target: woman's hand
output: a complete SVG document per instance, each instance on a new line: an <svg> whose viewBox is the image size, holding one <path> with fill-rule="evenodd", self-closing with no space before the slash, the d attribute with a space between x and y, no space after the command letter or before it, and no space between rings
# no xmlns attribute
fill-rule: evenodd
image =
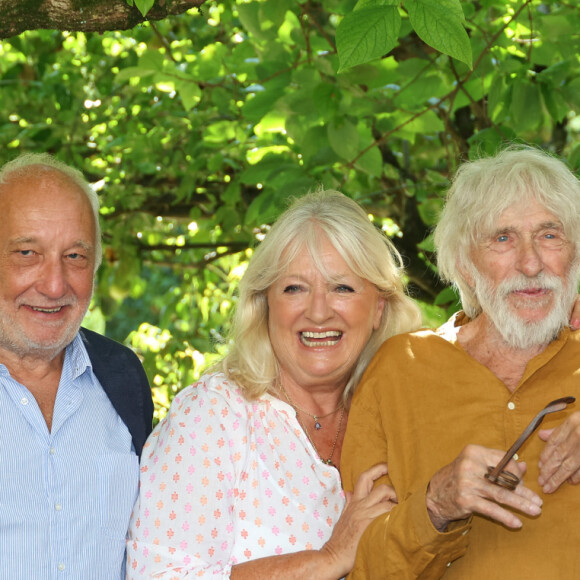
<svg viewBox="0 0 580 580"><path fill-rule="evenodd" d="M380 485L373 489L373 482L387 473L387 464L377 464L360 475L352 493L347 493L347 502L342 514L335 526L330 538L320 551L328 557L329 563L337 572L331 576L338 578L345 576L353 568L358 543L363 533L371 522L377 517L390 511L397 503L396 493L392 487L385 485Z"/></svg>

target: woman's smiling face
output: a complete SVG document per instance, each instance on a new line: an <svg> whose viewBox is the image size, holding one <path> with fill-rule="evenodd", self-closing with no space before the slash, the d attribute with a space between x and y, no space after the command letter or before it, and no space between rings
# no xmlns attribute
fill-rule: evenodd
<svg viewBox="0 0 580 580"><path fill-rule="evenodd" d="M285 386L292 382L301 388L324 387L337 387L344 388L362 351L374 330L379 326L385 302L374 285L356 275L327 239L323 237L318 258L325 270L324 275L318 268L305 246L290 263L279 279L268 289L267 296L269 311L268 323L270 339L281 368L281 376Z"/></svg>

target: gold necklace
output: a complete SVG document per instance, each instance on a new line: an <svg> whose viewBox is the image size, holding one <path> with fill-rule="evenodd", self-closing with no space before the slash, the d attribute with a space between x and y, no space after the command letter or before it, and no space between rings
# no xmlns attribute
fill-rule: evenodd
<svg viewBox="0 0 580 580"><path fill-rule="evenodd" d="M345 412L345 409L343 405L338 427L333 444L330 454L328 459L324 459L319 452L310 435L306 427L300 420L297 415L297 418L305 433L312 446L316 452L319 458L323 463L334 467L338 469L336 465L332 462L332 458L334 454L342 423Z"/></svg>
<svg viewBox="0 0 580 580"><path fill-rule="evenodd" d="M296 417L298 421L319 458L324 464L338 468L332 461L332 458L334 454L345 412L344 404L341 403L341 405L331 412L321 417L323 418L333 414L339 410L337 409L343 408L340 416L338 428L335 436L331 451L328 459L323 459L311 437L307 428L300 420L297 412ZM279 384L289 403L296 411L300 410L313 417L316 421L315 425L316 430L321 428L316 426L318 424L317 417L295 405L289 395L281 384Z"/></svg>
<svg viewBox="0 0 580 580"><path fill-rule="evenodd" d="M299 406L292 400L287 392L284 388L280 382L280 387L287 399L290 405L296 410L308 415L314 419L314 428L319 431L322 427L320 420L330 416L334 414L342 408L344 411L344 403L341 401L340 405L332 411L324 415L317 415L313 414Z"/></svg>

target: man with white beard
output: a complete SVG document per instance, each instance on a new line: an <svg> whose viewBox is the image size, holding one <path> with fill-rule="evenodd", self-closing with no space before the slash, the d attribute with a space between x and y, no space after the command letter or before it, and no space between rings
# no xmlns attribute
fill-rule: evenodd
<svg viewBox="0 0 580 580"><path fill-rule="evenodd" d="M359 474L373 464L388 462L389 475L375 484L388 482L396 489L399 505L373 522L361 540L354 569L348 578L456 578L465 579L511 578L580 578L580 528L575 521L580 503L580 413L572 398L580 395L580 332L571 332L568 322L578 287L580 256L580 183L561 161L530 148L510 148L493 157L464 164L457 173L435 234L440 274L459 289L464 310L436 331L421 331L388 339L372 361L353 399L343 451L342 471L345 489L350 491ZM532 434L505 466L499 465L506 452L539 411L561 397L566 401L549 407L542 430Z"/></svg>

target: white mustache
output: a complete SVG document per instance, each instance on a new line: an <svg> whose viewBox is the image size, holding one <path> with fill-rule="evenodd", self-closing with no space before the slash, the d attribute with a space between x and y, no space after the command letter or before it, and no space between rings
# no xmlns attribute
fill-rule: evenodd
<svg viewBox="0 0 580 580"><path fill-rule="evenodd" d="M560 290L563 286L562 280L557 276L541 272L536 276L530 278L520 274L501 282L497 288L497 292L500 296L504 297L513 292L529 290L540 290L555 291Z"/></svg>

